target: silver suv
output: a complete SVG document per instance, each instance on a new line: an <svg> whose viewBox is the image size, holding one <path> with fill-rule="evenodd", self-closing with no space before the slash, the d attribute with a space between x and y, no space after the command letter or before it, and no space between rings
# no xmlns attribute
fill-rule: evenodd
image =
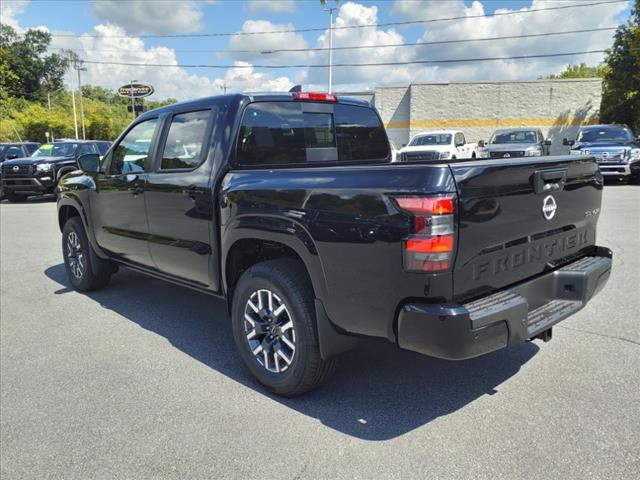
<svg viewBox="0 0 640 480"><path fill-rule="evenodd" d="M552 143L549 139L545 140L541 130L539 129L523 127L519 128L497 129L486 144L482 139L478 143L480 158L502 158L549 155L550 148Z"/></svg>

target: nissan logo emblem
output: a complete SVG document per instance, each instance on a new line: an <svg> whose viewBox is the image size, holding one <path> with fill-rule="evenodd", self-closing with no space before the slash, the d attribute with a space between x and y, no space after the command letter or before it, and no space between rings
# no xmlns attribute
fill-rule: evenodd
<svg viewBox="0 0 640 480"><path fill-rule="evenodd" d="M557 209L557 205L555 200L553 196L549 195L543 199L542 212L544 216L547 220L551 220L555 215Z"/></svg>
<svg viewBox="0 0 640 480"><path fill-rule="evenodd" d="M20 167L18 166L13 166L12 169L14 172L18 172L20 169Z"/></svg>
<svg viewBox="0 0 640 480"><path fill-rule="evenodd" d="M503 158L510 158L510 154L509 153L505 153L503 156Z"/></svg>

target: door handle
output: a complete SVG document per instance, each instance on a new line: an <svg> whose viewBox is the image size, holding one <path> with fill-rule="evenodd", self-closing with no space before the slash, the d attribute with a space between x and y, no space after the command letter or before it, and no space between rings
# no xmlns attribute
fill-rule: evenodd
<svg viewBox="0 0 640 480"><path fill-rule="evenodd" d="M563 189L566 182L567 168L561 169L536 171L534 175L534 189L537 194L549 193L563 190Z"/></svg>
<svg viewBox="0 0 640 480"><path fill-rule="evenodd" d="M197 196L199 192L197 187L195 186L191 186L184 188L182 191L183 194L189 197L193 200L195 201Z"/></svg>
<svg viewBox="0 0 640 480"><path fill-rule="evenodd" d="M128 189L128 190L134 197L144 193L144 189L141 187L137 185L134 185L134 186Z"/></svg>

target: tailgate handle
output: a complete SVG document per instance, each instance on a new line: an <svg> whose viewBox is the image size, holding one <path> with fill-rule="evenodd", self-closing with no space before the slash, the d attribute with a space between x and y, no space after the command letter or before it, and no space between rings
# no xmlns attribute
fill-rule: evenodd
<svg viewBox="0 0 640 480"><path fill-rule="evenodd" d="M567 168L561 169L538 171L534 173L534 191L538 194L554 192L563 190L566 180Z"/></svg>

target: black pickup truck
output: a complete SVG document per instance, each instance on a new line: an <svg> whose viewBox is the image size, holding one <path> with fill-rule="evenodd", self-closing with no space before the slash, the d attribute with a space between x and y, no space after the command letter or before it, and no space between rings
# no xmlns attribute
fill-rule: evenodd
<svg viewBox="0 0 640 480"><path fill-rule="evenodd" d="M446 359L467 359L533 338L550 339L552 326L582 308L608 282L612 252L595 244L604 180L592 156L576 156L487 159L450 164L390 163L389 142L378 114L367 103L328 94L298 93L220 96L165 107L143 114L117 139L102 160L95 154L79 158L80 170L62 178L58 194L58 215L64 259L70 283L80 292L105 287L120 265L226 299L240 357L260 383L280 395L294 396L314 388L333 372L337 355L353 347L359 337L379 337L411 351Z"/></svg>

